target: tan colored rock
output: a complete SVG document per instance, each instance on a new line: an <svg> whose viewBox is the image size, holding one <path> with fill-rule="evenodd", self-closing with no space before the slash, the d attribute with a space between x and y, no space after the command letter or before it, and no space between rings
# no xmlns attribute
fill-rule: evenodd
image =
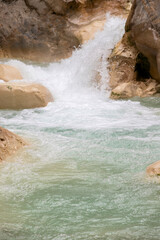
<svg viewBox="0 0 160 240"><path fill-rule="evenodd" d="M0 79L5 81L7 82L13 80L21 80L22 78L22 76L18 69L14 67L8 65L2 64L0 64Z"/></svg>
<svg viewBox="0 0 160 240"><path fill-rule="evenodd" d="M98 31L102 31L104 27L106 20L107 19L104 19L100 20L96 20L77 29L75 32L76 37L80 40L81 43L84 43L89 40L94 38L96 32Z"/></svg>
<svg viewBox="0 0 160 240"><path fill-rule="evenodd" d="M138 51L135 46L130 40L130 36L127 32L123 37L121 41L116 45L111 54L109 58L109 68L110 78L109 85L111 89L115 88L116 87L120 84L126 82L132 82L136 80L136 74L134 70L135 70L136 60L138 53Z"/></svg>
<svg viewBox="0 0 160 240"><path fill-rule="evenodd" d="M160 161L158 161L154 163L147 167L146 171L147 175L152 176L160 176Z"/></svg>
<svg viewBox="0 0 160 240"><path fill-rule="evenodd" d="M16 83L9 83L7 84L0 84L0 109L23 109L32 108L45 107L48 103L53 101L53 98L51 94L48 89L43 86L39 84L28 84L20 83L22 84Z"/></svg>
<svg viewBox="0 0 160 240"><path fill-rule="evenodd" d="M131 98L137 95L138 95L138 89L141 92L139 88L137 88L137 86L133 83L127 82L129 83L122 83L118 86L112 90L110 98L111 97L113 99L124 99Z"/></svg>
<svg viewBox="0 0 160 240"><path fill-rule="evenodd" d="M159 86L155 79L150 79L145 82L139 82L137 81L120 83L118 86L112 89L110 97L112 99L126 99L136 97L149 97L154 95L159 92Z"/></svg>
<svg viewBox="0 0 160 240"><path fill-rule="evenodd" d="M22 138L15 134L1 127L0 128L0 161L1 161L14 154L21 148L26 145L26 143Z"/></svg>
<svg viewBox="0 0 160 240"><path fill-rule="evenodd" d="M87 0L81 1L81 4L78 0L76 1L79 6L76 10L74 7L74 11L69 11L67 15L69 21L73 24L72 28L75 35L79 40L81 44L82 44L87 41L94 38L96 32L103 30L104 26L106 22L106 13L109 12L110 14L127 18L129 11L131 7L131 1L125 0L111 0L113 1L107 0ZM75 0L71 1L75 3Z"/></svg>

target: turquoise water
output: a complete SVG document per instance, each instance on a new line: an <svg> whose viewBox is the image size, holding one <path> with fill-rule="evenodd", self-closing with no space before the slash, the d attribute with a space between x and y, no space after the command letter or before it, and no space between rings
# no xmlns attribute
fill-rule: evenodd
<svg viewBox="0 0 160 240"><path fill-rule="evenodd" d="M10 61L9 63L20 68L26 81L40 82L49 88L55 97L55 102L50 104L45 108L16 111L0 111L0 119L1 125L17 133L26 139L31 144L13 158L1 163L0 168L0 240L141 240L160 240L160 184L158 179L149 179L145 174L146 167L153 162L160 159L160 100L156 98L129 101L113 101L109 99L105 90L108 79L106 70L107 63L106 58L110 50L122 35L124 22L117 18L109 18L103 32L97 34L96 38L83 46L80 50L76 51L70 59L44 67L28 65L18 61ZM93 81L97 68L101 74L102 81L99 86ZM99 49L99 53L95 53L94 49ZM86 58L88 64L83 63ZM103 59L100 64L99 59ZM106 55L102 54L105 50Z"/></svg>

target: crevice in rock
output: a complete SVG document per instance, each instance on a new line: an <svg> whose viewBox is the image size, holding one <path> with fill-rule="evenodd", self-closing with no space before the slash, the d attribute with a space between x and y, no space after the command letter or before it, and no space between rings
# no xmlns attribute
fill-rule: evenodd
<svg viewBox="0 0 160 240"><path fill-rule="evenodd" d="M52 11L52 14L57 16L61 16L61 17L65 15L61 13L57 13L54 11Z"/></svg>
<svg viewBox="0 0 160 240"><path fill-rule="evenodd" d="M24 0L25 3L27 7L31 10L35 10L35 12L39 15L40 15L37 9L37 8L30 4L28 0Z"/></svg>
<svg viewBox="0 0 160 240"><path fill-rule="evenodd" d="M145 81L145 79L147 79L151 78L150 71L150 64L147 58L141 53L140 53L137 55L135 67L134 71L137 72L136 80L139 81Z"/></svg>

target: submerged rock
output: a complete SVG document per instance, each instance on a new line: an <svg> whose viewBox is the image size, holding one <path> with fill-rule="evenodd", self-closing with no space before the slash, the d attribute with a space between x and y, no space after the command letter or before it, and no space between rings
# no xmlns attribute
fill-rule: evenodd
<svg viewBox="0 0 160 240"><path fill-rule="evenodd" d="M13 84L10 83L6 84L0 84L0 109L25 109L32 108L45 107L48 103L53 101L53 98L51 94L48 89L43 86L39 84L11 83Z"/></svg>
<svg viewBox="0 0 160 240"><path fill-rule="evenodd" d="M22 138L15 134L1 127L0 128L0 161L1 161L14 154L21 148L26 145L26 143Z"/></svg>
<svg viewBox="0 0 160 240"><path fill-rule="evenodd" d="M0 80L3 80L7 82L13 80L21 80L22 78L22 76L18 69L14 67L8 65L2 64L0 64Z"/></svg>
<svg viewBox="0 0 160 240"><path fill-rule="evenodd" d="M152 176L160 176L160 161L158 161L154 163L147 167L146 171L147 175Z"/></svg>

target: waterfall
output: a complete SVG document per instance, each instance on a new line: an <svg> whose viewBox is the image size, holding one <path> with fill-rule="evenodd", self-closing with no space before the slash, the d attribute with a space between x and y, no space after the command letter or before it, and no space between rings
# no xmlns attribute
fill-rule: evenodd
<svg viewBox="0 0 160 240"><path fill-rule="evenodd" d="M93 94L95 88L99 88L104 91L107 87L109 78L107 68L107 58L114 47L114 46L121 38L124 32L124 25L125 21L117 17L112 17L107 13L106 19L106 23L103 31L96 34L94 39L89 41L79 48L75 50L70 58L63 60L59 63L51 63L47 67L28 65L18 61L13 60L8 62L10 63L8 64L18 67L21 71L23 75L26 82L37 82L42 84L48 87L52 93L56 100L72 101L76 101L76 99L82 99L87 98L87 95ZM98 71L101 77L101 82L98 87L95 79Z"/></svg>

